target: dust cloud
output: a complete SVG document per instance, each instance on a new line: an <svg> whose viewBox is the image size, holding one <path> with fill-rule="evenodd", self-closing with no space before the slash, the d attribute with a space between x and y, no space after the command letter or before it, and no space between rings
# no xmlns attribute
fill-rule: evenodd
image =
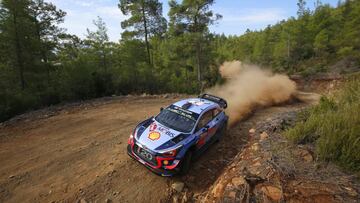
<svg viewBox="0 0 360 203"><path fill-rule="evenodd" d="M261 69L257 66L246 64L239 61L234 61L230 62L225 62L220 68L220 73L223 78L227 78L225 84L218 85L207 90L205 92L219 96L227 100L228 104L228 108L226 111L230 118L229 123L231 125L244 118L256 108L270 106L282 103L288 101L296 92L296 84L285 75L279 74L274 74L270 71Z"/></svg>

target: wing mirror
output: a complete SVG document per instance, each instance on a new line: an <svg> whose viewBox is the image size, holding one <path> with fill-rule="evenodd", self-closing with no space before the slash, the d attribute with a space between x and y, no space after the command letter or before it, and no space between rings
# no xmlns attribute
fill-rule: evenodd
<svg viewBox="0 0 360 203"><path fill-rule="evenodd" d="M209 130L209 126L207 125L203 128L203 132L207 132Z"/></svg>

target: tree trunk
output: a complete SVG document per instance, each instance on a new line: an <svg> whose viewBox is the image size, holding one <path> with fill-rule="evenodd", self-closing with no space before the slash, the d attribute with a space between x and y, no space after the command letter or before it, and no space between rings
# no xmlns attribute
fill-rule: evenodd
<svg viewBox="0 0 360 203"><path fill-rule="evenodd" d="M40 50L41 56L46 68L47 77L47 81L49 85L50 83L50 66L48 62L48 58L46 53L46 49L43 46L41 39L40 26L36 18L36 16L34 20L34 21L36 25L36 30L37 34L38 42L40 46Z"/></svg>
<svg viewBox="0 0 360 203"><path fill-rule="evenodd" d="M201 41L200 43L201 37L201 33L199 29L198 28L198 14L200 7L198 7L197 10L197 14L194 15L194 32L196 36L195 38L196 40L196 57L197 69L198 77L199 89L201 93L203 90L202 80L201 59Z"/></svg>
<svg viewBox="0 0 360 203"><path fill-rule="evenodd" d="M202 72L201 68L202 70L201 63L201 45L199 41L198 40L196 47L196 52L197 64L198 80L200 92L203 92L202 77Z"/></svg>
<svg viewBox="0 0 360 203"><path fill-rule="evenodd" d="M17 14L17 10L15 8L14 10L13 17L13 21L15 32L15 47L16 51L17 63L19 70L19 74L21 86L21 89L24 90L25 88L24 70L24 62L22 56L22 49L21 49L19 33L18 28Z"/></svg>
<svg viewBox="0 0 360 203"><path fill-rule="evenodd" d="M148 40L148 31L147 22L145 14L145 10L144 5L142 5L142 9L143 21L145 36L145 40L147 52L148 60L149 65L151 65L150 47Z"/></svg>
<svg viewBox="0 0 360 203"><path fill-rule="evenodd" d="M102 59L103 57L103 62L104 72L107 73L107 63L106 59L107 61L105 48L103 48L103 55Z"/></svg>

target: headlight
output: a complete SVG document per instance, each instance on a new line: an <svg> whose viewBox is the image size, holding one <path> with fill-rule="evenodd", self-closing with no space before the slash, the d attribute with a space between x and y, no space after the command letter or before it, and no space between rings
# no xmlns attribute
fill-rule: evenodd
<svg viewBox="0 0 360 203"><path fill-rule="evenodd" d="M181 150L182 146L182 145L178 146L177 148L162 152L160 153L164 156L169 156L173 157L177 155L177 153Z"/></svg>
<svg viewBox="0 0 360 203"><path fill-rule="evenodd" d="M131 145L133 145L134 141L133 138L134 140L134 135L132 134L130 134L130 136L128 140L128 144Z"/></svg>

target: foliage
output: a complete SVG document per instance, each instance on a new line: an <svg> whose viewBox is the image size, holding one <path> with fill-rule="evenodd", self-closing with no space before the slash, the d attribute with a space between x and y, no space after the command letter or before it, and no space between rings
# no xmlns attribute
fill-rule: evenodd
<svg viewBox="0 0 360 203"><path fill-rule="evenodd" d="M209 33L208 26L213 24L223 16L213 13L210 9L211 5L214 4L214 0L185 0L180 3L174 0L169 1L170 8L169 15L170 19L169 28L169 34L171 38L180 39L174 46L186 47L188 55L182 55L183 59L182 61L191 60L190 64L186 64L187 67L197 67L197 78L200 91L204 90L204 85L202 82L204 76L203 72L204 67L209 67L213 60L211 50L209 46L211 34Z"/></svg>
<svg viewBox="0 0 360 203"><path fill-rule="evenodd" d="M308 110L302 114L300 121L294 127L290 129L284 134L296 143L315 143L316 147L316 152L321 160L333 161L344 167L360 173L360 147L359 149L360 140L360 75L350 77L342 89L333 97L323 97L318 105Z"/></svg>
<svg viewBox="0 0 360 203"><path fill-rule="evenodd" d="M351 57L359 63L360 61L359 53L360 49L360 1L348 1L340 2L338 7L334 8L327 4L318 3L313 12L306 8L306 2L301 0L298 4L299 8L297 18L292 17L260 31L247 31L243 36L233 36L227 37L221 36L217 36L220 43L217 51L223 56L222 60L239 60L259 64L264 66L271 67L276 71L284 71L288 73L300 72L310 73L307 69L319 62L326 65ZM313 72L323 72L327 69L319 68L313 68Z"/></svg>
<svg viewBox="0 0 360 203"><path fill-rule="evenodd" d="M157 0L120 0L118 5L121 11L125 15L130 15L130 18L125 20L121 22L121 28L126 29L122 34L123 39L144 38L146 46L148 61L151 65L151 60L149 38L152 36L162 36L166 32L166 28L167 24L166 19L162 15L162 4Z"/></svg>
<svg viewBox="0 0 360 203"><path fill-rule="evenodd" d="M0 8L0 122L28 110L63 102L115 95L147 93L153 94L173 92L194 94L221 81L217 68L225 61L238 60L270 67L276 72L299 73L306 76L326 71L328 65L343 59L350 59L360 64L360 1L344 1L334 8L326 4L318 3L315 10L311 11L306 6L306 2L302 0L298 3L298 15L258 31L247 30L242 36L229 36L213 34L208 29L222 17L212 11L213 0L193 0L169 1L169 23L162 15L162 3L157 0L119 0L119 10L129 18L120 23L124 30L120 42L110 42L106 25L99 16L94 22L96 30L88 30L85 39L67 33L60 27L64 20L66 13L47 1L41 0L1 0Z"/></svg>

